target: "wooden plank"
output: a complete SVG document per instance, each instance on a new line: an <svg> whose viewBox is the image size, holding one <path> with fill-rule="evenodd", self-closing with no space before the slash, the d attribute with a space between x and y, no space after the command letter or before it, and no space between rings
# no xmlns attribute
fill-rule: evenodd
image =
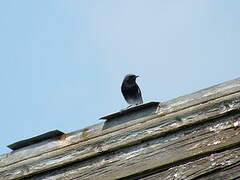
<svg viewBox="0 0 240 180"><path fill-rule="evenodd" d="M102 126L103 128L104 123L100 123L65 135L61 138L66 140L62 141L52 141L45 143L43 143L37 146L32 146L25 148L20 151L13 152L8 154L0 155L0 166L4 167L12 164L18 162L34 157L38 156L44 153L51 152L73 144L103 135L112 132L116 131L120 129L125 128L125 125L118 126L113 128L102 131ZM238 78L233 80L225 82L215 86L187 95L162 103L162 105L159 111L159 115L165 115L169 113L178 111L185 108L189 107L214 99L234 93L240 91L240 78ZM130 126L141 123L137 120L127 124Z"/></svg>
<svg viewBox="0 0 240 180"><path fill-rule="evenodd" d="M208 87L210 88L203 89L187 95L178 97L173 99L166 102L163 107L159 109L159 113L166 114L177 111L206 102L212 100L217 99L217 98L232 94L240 91L239 87L240 83L240 78L237 78L214 86Z"/></svg>
<svg viewBox="0 0 240 180"><path fill-rule="evenodd" d="M191 180L195 179L196 180L208 180L213 179L210 177L214 177L214 180L218 180L222 178L229 180L234 178L232 177L240 176L240 165L239 167L240 159L240 147L231 149L221 152L213 153L210 155L197 159L189 160L187 161L169 168L157 169L147 173L143 173L142 175L138 175L137 179L142 180L155 180L160 178L166 180ZM236 173L236 169L238 170ZM229 172L235 172L234 173Z"/></svg>
<svg viewBox="0 0 240 180"><path fill-rule="evenodd" d="M23 149L19 151L12 152L7 154L0 155L0 168L3 167L32 158L32 157L36 157L45 153L52 152L74 144L94 138L106 134L125 128L125 124L115 127L102 131L102 126L103 128L104 123L100 123L71 133L66 134L63 136L62 141L50 141L36 145L31 146ZM240 78L238 78L233 80L225 82L220 84L188 95L182 96L166 102L162 104L158 114L162 116L174 112L179 111L185 108L197 105L205 102L211 100L231 94L235 93L240 91ZM142 122L142 118L141 120L137 120L127 124L127 126L133 126ZM151 118L148 118L143 121L151 120Z"/></svg>
<svg viewBox="0 0 240 180"><path fill-rule="evenodd" d="M143 122L140 124L133 126L126 127L126 128L116 132L109 134L104 135L97 138L88 140L88 141L73 145L57 151L49 152L33 158L27 159L24 161L18 162L9 166L2 167L0 171L0 175L5 174L9 174L7 178L11 179L12 178L28 176L29 175L40 172L70 163L92 157L105 152L110 151L134 144L136 144L144 140L153 138L167 134L177 130L181 128L195 123L199 123L224 114L237 109L240 107L240 93L230 95L196 106L171 114L162 117L154 116L154 118L148 121Z"/></svg>
<svg viewBox="0 0 240 180"><path fill-rule="evenodd" d="M106 180L122 178L128 176L129 176L152 169L159 168L191 158L195 158L198 156L208 155L221 150L230 149L235 146L240 147L240 129L238 126L240 123L240 113L236 113L200 124L195 127L188 127L173 133L165 135L167 136L158 137L154 139L142 142L138 144L117 150L110 153L106 153L93 158L78 162L50 171L41 173L37 175L27 179L31 180L46 179L50 179L59 180L64 178L67 179L79 179L83 180L87 179L102 180L102 179Z"/></svg>
<svg viewBox="0 0 240 180"><path fill-rule="evenodd" d="M207 175L206 176L202 176L198 178L195 179L198 180L217 180L215 179L220 180L239 180L240 178L240 162L237 163L232 165L221 169L221 170L215 172Z"/></svg>

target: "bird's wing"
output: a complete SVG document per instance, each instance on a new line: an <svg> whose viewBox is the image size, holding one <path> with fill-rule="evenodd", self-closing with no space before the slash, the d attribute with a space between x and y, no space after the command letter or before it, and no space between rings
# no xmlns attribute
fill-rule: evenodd
<svg viewBox="0 0 240 180"><path fill-rule="evenodd" d="M140 88L138 88L139 100L140 103L143 103L143 101L141 92Z"/></svg>

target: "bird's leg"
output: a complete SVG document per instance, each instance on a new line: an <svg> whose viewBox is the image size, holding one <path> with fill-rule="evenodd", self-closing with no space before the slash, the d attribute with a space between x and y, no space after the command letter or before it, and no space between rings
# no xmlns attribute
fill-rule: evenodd
<svg viewBox="0 0 240 180"><path fill-rule="evenodd" d="M130 105L125 109L128 109L134 105Z"/></svg>
<svg viewBox="0 0 240 180"><path fill-rule="evenodd" d="M129 105L129 106L125 108L120 110L121 111L119 112L124 111L128 109L132 106L134 105Z"/></svg>

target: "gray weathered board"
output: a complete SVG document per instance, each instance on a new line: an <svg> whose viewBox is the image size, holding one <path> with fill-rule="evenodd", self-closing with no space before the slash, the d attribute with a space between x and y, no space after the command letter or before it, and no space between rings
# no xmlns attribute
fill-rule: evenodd
<svg viewBox="0 0 240 180"><path fill-rule="evenodd" d="M104 123L100 123L68 134L63 134L56 140L50 140L44 143L37 144L20 149L0 156L0 180L17 179L31 179L35 180L42 179L91 179L95 180L122 179L162 179L171 180L182 179L186 180L191 179L240 179L240 78L239 78L203 90L162 103L158 109L156 114L133 120L104 129Z"/></svg>

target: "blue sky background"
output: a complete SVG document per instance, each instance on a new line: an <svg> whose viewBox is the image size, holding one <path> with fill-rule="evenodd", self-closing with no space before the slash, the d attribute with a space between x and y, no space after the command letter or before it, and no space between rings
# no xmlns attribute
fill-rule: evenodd
<svg viewBox="0 0 240 180"><path fill-rule="evenodd" d="M98 118L127 106L120 92L120 87L123 76L128 73L134 73L141 76L138 80L145 101L164 101L214 85L224 81L239 77L240 61L240 52L239 48L240 36L240 0L203 0L199 1L185 0L123 0L119 1L107 0L43 0L39 1L21 0L23 1L6 0L0 2L0 103L0 154L9 152L5 145L55 129L70 132L100 122Z"/></svg>

